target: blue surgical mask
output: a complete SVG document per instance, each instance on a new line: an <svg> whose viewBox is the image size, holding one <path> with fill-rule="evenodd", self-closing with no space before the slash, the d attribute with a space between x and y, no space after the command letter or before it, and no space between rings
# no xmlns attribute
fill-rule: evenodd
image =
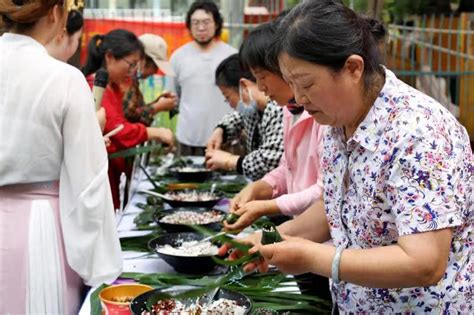
<svg viewBox="0 0 474 315"><path fill-rule="evenodd" d="M135 74L135 78L138 80L139 80L143 78L142 76L142 72L140 68L138 68Z"/></svg>
<svg viewBox="0 0 474 315"><path fill-rule="evenodd" d="M243 101L242 94L242 89L240 85L239 87L239 98L240 96L239 102L236 107L236 111L242 115L244 117L250 117L254 115L258 112L257 102L254 98L253 100L252 94L250 89L248 89L249 96L249 100L250 99L248 104Z"/></svg>

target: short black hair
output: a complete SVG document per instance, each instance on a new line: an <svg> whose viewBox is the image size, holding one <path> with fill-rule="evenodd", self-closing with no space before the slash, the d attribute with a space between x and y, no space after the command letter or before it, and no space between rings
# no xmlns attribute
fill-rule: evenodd
<svg viewBox="0 0 474 315"><path fill-rule="evenodd" d="M268 63L266 57L269 48L272 42L272 39L276 32L276 26L278 25L273 22L268 22L258 26L248 34L248 37L243 42L239 50L239 55L243 65L246 69L255 68L261 68L277 74L281 75L280 69L277 65Z"/></svg>
<svg viewBox="0 0 474 315"><path fill-rule="evenodd" d="M243 67L239 58L239 54L233 54L222 61L218 66L215 72L216 85L230 87L238 90L241 78L248 79L255 82L255 79L249 71Z"/></svg>
<svg viewBox="0 0 474 315"><path fill-rule="evenodd" d="M212 14L214 21L216 25L216 31L213 37L218 37L221 35L223 24L223 19L216 4L211 1L195 1L191 6L188 11L186 15L186 21L185 19L186 26L189 30L191 27L191 16L195 11L200 9Z"/></svg>
<svg viewBox="0 0 474 315"><path fill-rule="evenodd" d="M73 35L81 29L83 28L84 24L84 20L82 14L77 10L71 10L68 14L66 25L66 30L69 36Z"/></svg>
<svg viewBox="0 0 474 315"><path fill-rule="evenodd" d="M262 24L249 33L247 38L240 47L240 57L245 67L252 68L261 68L281 76L281 72L279 66L277 56L273 56L268 54L278 27L283 18L289 13L291 9L286 9L279 13L275 20Z"/></svg>

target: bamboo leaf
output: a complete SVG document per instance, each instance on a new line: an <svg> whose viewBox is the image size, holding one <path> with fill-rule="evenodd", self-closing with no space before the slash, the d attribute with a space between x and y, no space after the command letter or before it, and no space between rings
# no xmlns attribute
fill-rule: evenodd
<svg viewBox="0 0 474 315"><path fill-rule="evenodd" d="M125 272L120 275L120 278L131 279L139 280L138 279L139 277L143 275L143 273L131 272Z"/></svg>
<svg viewBox="0 0 474 315"><path fill-rule="evenodd" d="M276 275L273 277L266 277L262 279L258 285L258 287L272 290L276 288L281 282L283 280L287 277L286 275L279 273L281 274Z"/></svg>
<svg viewBox="0 0 474 315"><path fill-rule="evenodd" d="M254 260L256 260L261 256L257 253L256 253L249 255L245 255L238 259L234 260L226 260L213 256L212 259L218 264L226 266L233 266L244 265Z"/></svg>
<svg viewBox="0 0 474 315"><path fill-rule="evenodd" d="M163 235L159 232L157 233L152 233L142 236L133 237L121 238L120 240L122 251L130 251L145 252L149 252L148 243L150 240L161 235Z"/></svg>
<svg viewBox="0 0 474 315"><path fill-rule="evenodd" d="M145 209L148 205L143 203L137 202L139 203L135 203L135 206L141 209L145 210Z"/></svg>
<svg viewBox="0 0 474 315"><path fill-rule="evenodd" d="M146 153L152 152L158 150L162 148L162 144L156 144L154 145L144 146L126 149L113 153L109 154L108 157L109 159L122 158L130 157L143 154Z"/></svg>
<svg viewBox="0 0 474 315"><path fill-rule="evenodd" d="M243 252L243 253L247 253L248 251L252 246L241 243L228 236L224 234L225 235L219 235L214 237L213 240L215 242L221 242L219 243L223 244L227 243L230 244L235 248ZM208 229L202 226L194 225L188 225L189 227L202 234L206 236L209 236L218 234L218 233L210 229Z"/></svg>
<svg viewBox="0 0 474 315"><path fill-rule="evenodd" d="M139 225L148 225L152 223L154 223L154 217L157 212L159 213L159 212L163 210L163 206L146 206L144 210L136 216L133 222L138 226Z"/></svg>
<svg viewBox="0 0 474 315"><path fill-rule="evenodd" d="M258 312L258 309L269 310L278 312L283 311L292 311L290 314L296 314L293 311L300 311L304 314L313 314L330 313L330 311L326 309L311 305L305 304L300 304L284 305L277 303L268 303L262 302L264 303L255 303L253 306L254 310ZM258 314L266 314L264 313L255 313Z"/></svg>
<svg viewBox="0 0 474 315"><path fill-rule="evenodd" d="M101 315L102 313L102 308L99 296L99 293L105 288L109 286L110 285L105 284L101 284L91 295L90 301L91 307L91 315Z"/></svg>

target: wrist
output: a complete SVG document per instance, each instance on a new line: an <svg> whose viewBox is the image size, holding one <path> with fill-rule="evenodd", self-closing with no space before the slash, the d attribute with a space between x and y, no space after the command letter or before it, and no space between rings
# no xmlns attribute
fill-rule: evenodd
<svg viewBox="0 0 474 315"><path fill-rule="evenodd" d="M258 213L260 216L267 215L279 214L280 212L275 200L267 200L263 201L259 201L263 203L262 208L261 206L258 212Z"/></svg>
<svg viewBox="0 0 474 315"><path fill-rule="evenodd" d="M235 170L238 158L238 156L230 155L229 153L229 156L227 156L224 162L224 166L225 170L230 171Z"/></svg>
<svg viewBox="0 0 474 315"><path fill-rule="evenodd" d="M215 134L222 136L224 132L224 130L222 126L217 126L214 131Z"/></svg>

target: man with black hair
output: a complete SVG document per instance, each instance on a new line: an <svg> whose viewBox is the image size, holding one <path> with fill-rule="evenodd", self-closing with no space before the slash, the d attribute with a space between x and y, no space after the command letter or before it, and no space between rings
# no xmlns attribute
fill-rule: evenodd
<svg viewBox="0 0 474 315"><path fill-rule="evenodd" d="M184 155L204 155L206 143L214 128L224 115L231 111L224 98L215 84L214 76L216 68L222 60L237 52L237 50L219 39L222 30L223 20L215 3L210 1L196 1L191 6L186 15L186 25L194 41L186 44L175 51L171 58L171 62L176 76L169 89L176 92L179 97L179 114L176 135L179 143L178 148L178 153Z"/></svg>

